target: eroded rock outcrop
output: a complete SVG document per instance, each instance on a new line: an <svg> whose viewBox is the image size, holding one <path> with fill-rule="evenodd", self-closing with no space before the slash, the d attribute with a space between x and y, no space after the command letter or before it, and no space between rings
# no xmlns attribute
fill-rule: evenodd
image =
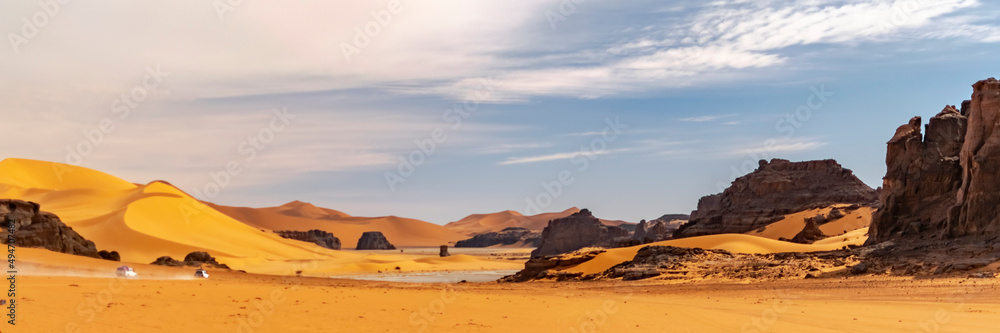
<svg viewBox="0 0 1000 333"><path fill-rule="evenodd" d="M363 233L359 239L355 250L395 250L396 248L393 244L392 245L380 231L369 231Z"/></svg>
<svg viewBox="0 0 1000 333"><path fill-rule="evenodd" d="M673 233L674 238L678 238L725 233L743 233L760 228L779 220L788 214L839 204L875 205L878 200L876 191L857 178L851 170L844 168L834 160L795 162L779 159L774 159L769 162L764 160L759 161L759 168L753 172L737 179L722 193L701 198L697 210L691 214L691 220Z"/></svg>
<svg viewBox="0 0 1000 333"><path fill-rule="evenodd" d="M904 235L914 235L926 232L937 233L945 229L950 208L954 206L957 192L961 185L962 168L959 162L960 151L965 141L968 121L954 106L949 106L929 121L926 137L921 133L921 117L914 117L906 124L899 127L887 144L886 173L881 194L882 208L875 214L870 232L870 243Z"/></svg>
<svg viewBox="0 0 1000 333"><path fill-rule="evenodd" d="M962 170L962 184L957 194L956 204L950 212L948 230L951 236L978 235L989 235L994 236L1000 233L1000 81L991 78L976 83L968 110L968 128L960 155L960 163Z"/></svg>
<svg viewBox="0 0 1000 333"><path fill-rule="evenodd" d="M284 238L291 239L313 243L319 246L330 249L339 250L341 249L341 241L331 233L321 230L315 230L303 231L274 231L275 233Z"/></svg>
<svg viewBox="0 0 1000 333"><path fill-rule="evenodd" d="M455 248L478 248L499 245L507 245L522 244L528 247L539 247L541 239L541 233L532 231L525 228L514 227L510 227L497 232L492 232L475 235L472 238L456 242Z"/></svg>
<svg viewBox="0 0 1000 333"><path fill-rule="evenodd" d="M663 241L671 239L674 232L690 218L690 215L676 214L669 214L648 222L643 220L639 223L632 237L639 244L643 244Z"/></svg>
<svg viewBox="0 0 1000 333"><path fill-rule="evenodd" d="M10 224L13 220L14 227L15 245L19 247L29 247L44 248L52 251L96 258L101 258L94 242L87 240L61 221L55 214L42 211L37 203L3 198L0 202L0 221L3 221L3 225L0 229L0 236L3 240L4 244L8 244Z"/></svg>
<svg viewBox="0 0 1000 333"><path fill-rule="evenodd" d="M926 135L921 136L919 116L900 127L888 145L886 162L888 170L884 180L883 200L886 206L875 215L869 244L891 240L903 242L931 238L953 238L965 236L978 236L994 238L1000 236L1000 144L1000 81L992 78L975 83L971 100L963 103L960 112L952 105L931 119Z"/></svg>
<svg viewBox="0 0 1000 333"><path fill-rule="evenodd" d="M819 240L825 239L827 237L819 227L818 227L816 218L807 218L805 221L805 225L802 231L801 231L792 238L791 241L792 242L804 244L811 244ZM821 219L825 221L825 217L821 216L819 216L824 218Z"/></svg>
<svg viewBox="0 0 1000 333"><path fill-rule="evenodd" d="M567 217L550 221L547 227L543 230L539 247L531 253L532 257L547 256L572 252L587 247L613 247L620 242L630 240L631 236L628 231L619 227L605 225L586 208Z"/></svg>

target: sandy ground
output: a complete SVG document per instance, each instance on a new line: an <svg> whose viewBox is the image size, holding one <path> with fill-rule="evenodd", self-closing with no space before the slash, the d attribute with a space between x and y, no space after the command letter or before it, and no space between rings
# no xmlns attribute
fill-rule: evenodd
<svg viewBox="0 0 1000 333"><path fill-rule="evenodd" d="M21 281L16 332L258 332L700 332L996 332L1000 317L1000 280L916 280L904 278L854 278L842 280L803 280L748 284L704 284L652 285L639 283L597 282L502 284L415 284L305 278L291 278L233 273L217 273L209 280L125 280L102 278L56 277L26 277Z"/></svg>

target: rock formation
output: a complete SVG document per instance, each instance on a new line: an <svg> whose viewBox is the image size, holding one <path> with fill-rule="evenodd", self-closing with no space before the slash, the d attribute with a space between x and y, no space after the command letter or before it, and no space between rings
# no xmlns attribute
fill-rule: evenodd
<svg viewBox="0 0 1000 333"><path fill-rule="evenodd" d="M11 222L13 222L15 246L20 247L29 247L44 248L52 251L96 258L101 258L94 242L85 239L70 227L66 225L54 214L42 211L37 203L19 200L3 199L0 203L0 220L4 221L0 232L0 236L6 245L9 241Z"/></svg>
<svg viewBox="0 0 1000 333"><path fill-rule="evenodd" d="M169 256L160 256L155 261L151 262L152 265L156 265L176 267L181 267L186 266L184 262L176 260Z"/></svg>
<svg viewBox="0 0 1000 333"><path fill-rule="evenodd" d="M952 236L958 236L984 234L997 235L1000 231L1000 81L991 78L976 83L968 111L968 128L960 155L960 163L962 171L962 184L957 194L956 204L950 212L948 230Z"/></svg>
<svg viewBox="0 0 1000 333"><path fill-rule="evenodd" d="M887 172L884 178L881 199L883 206L874 216L870 236L871 241L878 241L903 234L919 234L927 231L933 233L944 229L950 208L954 206L957 192L961 184L962 169L958 158L965 139L968 120L954 106L949 106L928 122L926 138L921 131L921 117L913 117L908 124L900 126L887 144Z"/></svg>
<svg viewBox="0 0 1000 333"><path fill-rule="evenodd" d="M456 248L476 248L493 246L498 245L507 245L522 244L528 247L539 247L541 239L541 233L532 231L525 228L514 227L506 228L499 232L491 232L476 235L469 239L458 241L455 245Z"/></svg>
<svg viewBox="0 0 1000 333"><path fill-rule="evenodd" d="M116 251L110 251L100 250L98 254L101 258L106 260L113 261L121 261L121 257L119 253Z"/></svg>
<svg viewBox="0 0 1000 333"><path fill-rule="evenodd" d="M209 267L225 269L230 269L228 265L220 263L213 257L209 253L197 251L198 252L192 252L185 256L184 261L179 261L169 256L161 256L151 263L153 265L157 265L177 267L187 266L198 267L208 266Z"/></svg>
<svg viewBox="0 0 1000 333"><path fill-rule="evenodd" d="M805 218L805 225L803 229L791 239L791 242L805 244L811 244L819 240L827 238L827 236L818 228L817 220L825 221L827 219L821 215L822 219L815 218Z"/></svg>
<svg viewBox="0 0 1000 333"><path fill-rule="evenodd" d="M980 236L995 237L1000 233L1000 171L1000 81L992 78L975 83L971 100L962 103L961 111L950 105L928 123L926 135L921 135L919 117L913 118L909 124L901 126L888 144L886 162L888 169L884 181L882 197L885 206L873 218L869 243L877 243L889 240L909 240L942 237Z"/></svg>
<svg viewBox="0 0 1000 333"><path fill-rule="evenodd" d="M341 241L331 233L321 230L315 230L303 231L274 231L275 233L284 238L291 239L313 243L319 246L330 249L337 250L341 250Z"/></svg>
<svg viewBox="0 0 1000 333"><path fill-rule="evenodd" d="M701 198L698 204L698 209L692 213L690 221L673 233L674 238L678 238L725 233L743 233L760 228L781 219L787 214L839 204L875 205L878 199L876 191L865 184L853 174L851 170L844 168L834 160L825 160L801 162L792 162L780 159L774 159L769 162L761 159L758 170L737 179L722 193Z"/></svg>
<svg viewBox="0 0 1000 333"><path fill-rule="evenodd" d="M371 231L367 232L364 232L358 241L356 248L358 250L393 250L397 248L389 242L381 232L375 231Z"/></svg>
<svg viewBox="0 0 1000 333"><path fill-rule="evenodd" d="M439 257L446 257L450 256L450 253L448 251L448 246L446 245L441 245L440 248L439 253Z"/></svg>
<svg viewBox="0 0 1000 333"><path fill-rule="evenodd" d="M632 238L627 231L619 227L605 225L588 210L584 209L567 217L550 221L547 227L543 230L539 247L531 253L531 257L548 256L575 251L587 247L612 247L619 242Z"/></svg>

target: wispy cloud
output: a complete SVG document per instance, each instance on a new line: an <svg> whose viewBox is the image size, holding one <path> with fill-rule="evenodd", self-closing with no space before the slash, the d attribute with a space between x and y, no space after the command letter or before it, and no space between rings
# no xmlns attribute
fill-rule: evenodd
<svg viewBox="0 0 1000 333"><path fill-rule="evenodd" d="M565 160L580 156L589 157L612 154L622 152L628 151L631 149L626 149L608 149L597 151L582 151L558 153L525 157L513 157L499 163L499 165L507 165L533 163L560 160Z"/></svg>
<svg viewBox="0 0 1000 333"><path fill-rule="evenodd" d="M799 152L815 150L826 146L829 142L811 138L802 138L800 139L784 139L766 142L762 144L752 147L746 147L735 149L730 152L731 155L738 155L742 156L759 154L763 152L770 154Z"/></svg>
<svg viewBox="0 0 1000 333"><path fill-rule="evenodd" d="M729 114L727 115L714 115L694 117L683 118L679 121L688 122L707 122L719 120L729 118L736 116L736 114Z"/></svg>

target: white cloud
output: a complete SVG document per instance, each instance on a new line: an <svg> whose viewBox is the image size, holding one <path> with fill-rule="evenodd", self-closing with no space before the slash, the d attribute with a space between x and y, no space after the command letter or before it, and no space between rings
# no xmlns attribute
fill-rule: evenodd
<svg viewBox="0 0 1000 333"><path fill-rule="evenodd" d="M589 157L612 154L627 151L630 149L604 149L606 150L590 151L582 151L570 152L524 157L513 157L499 163L499 165L507 165L531 163L559 160L565 160L580 156Z"/></svg>
<svg viewBox="0 0 1000 333"><path fill-rule="evenodd" d="M735 114L729 114L727 115L715 115L705 116L693 117L683 118L679 121L690 122L708 122L717 120L724 119L736 116Z"/></svg>

